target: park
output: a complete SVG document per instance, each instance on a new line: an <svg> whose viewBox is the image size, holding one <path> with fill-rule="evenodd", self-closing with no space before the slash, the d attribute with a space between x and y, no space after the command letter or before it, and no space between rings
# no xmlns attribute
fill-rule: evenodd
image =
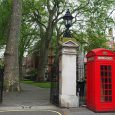
<svg viewBox="0 0 115 115"><path fill-rule="evenodd" d="M115 71L114 73L115 67L115 0L78 0L77 2L74 0L68 1L70 0L1 0L0 3L0 62L0 101L1 105L0 110L3 115L5 111L12 112L9 114L18 114L19 110L23 114L23 112L34 111L32 114L47 114L70 115L79 114L79 110L81 115L88 114L95 115L95 112L104 112L108 115L111 115L115 113L106 113L109 112L115 112L115 90L114 92L115 84ZM16 111L12 113L15 109Z"/></svg>

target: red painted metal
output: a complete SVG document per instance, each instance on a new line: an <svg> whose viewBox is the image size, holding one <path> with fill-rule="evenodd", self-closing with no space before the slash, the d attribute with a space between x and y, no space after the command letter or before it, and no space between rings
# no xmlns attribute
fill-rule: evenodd
<svg viewBox="0 0 115 115"><path fill-rule="evenodd" d="M86 55L87 59L86 70L86 99L87 107L92 110L98 112L111 111L115 111L115 56L114 52L111 51L103 48L98 48L91 51Z"/></svg>

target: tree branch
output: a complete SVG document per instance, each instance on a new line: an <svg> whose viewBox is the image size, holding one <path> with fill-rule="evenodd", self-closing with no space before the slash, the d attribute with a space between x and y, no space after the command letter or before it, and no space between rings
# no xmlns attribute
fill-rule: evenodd
<svg viewBox="0 0 115 115"><path fill-rule="evenodd" d="M33 18L37 23L45 28L47 27L41 22L41 15L40 17L38 10L36 14L36 12L37 11L33 12L34 17Z"/></svg>
<svg viewBox="0 0 115 115"><path fill-rule="evenodd" d="M49 0L47 0L47 7L49 13L51 9L50 8Z"/></svg>

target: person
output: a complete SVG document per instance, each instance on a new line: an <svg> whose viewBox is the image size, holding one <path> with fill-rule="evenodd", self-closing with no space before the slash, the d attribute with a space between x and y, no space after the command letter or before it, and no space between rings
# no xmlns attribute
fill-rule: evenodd
<svg viewBox="0 0 115 115"><path fill-rule="evenodd" d="M77 81L77 93L79 93L80 102L82 103L84 101L85 91L85 80L83 78L79 78L81 79Z"/></svg>

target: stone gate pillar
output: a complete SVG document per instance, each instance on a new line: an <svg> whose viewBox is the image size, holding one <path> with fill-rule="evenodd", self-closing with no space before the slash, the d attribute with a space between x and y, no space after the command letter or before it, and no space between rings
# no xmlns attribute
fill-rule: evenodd
<svg viewBox="0 0 115 115"><path fill-rule="evenodd" d="M76 94L76 57L78 44L70 39L69 39L65 42L61 43L60 55L59 60L59 103L61 107L78 107L79 105L79 100L77 95Z"/></svg>

